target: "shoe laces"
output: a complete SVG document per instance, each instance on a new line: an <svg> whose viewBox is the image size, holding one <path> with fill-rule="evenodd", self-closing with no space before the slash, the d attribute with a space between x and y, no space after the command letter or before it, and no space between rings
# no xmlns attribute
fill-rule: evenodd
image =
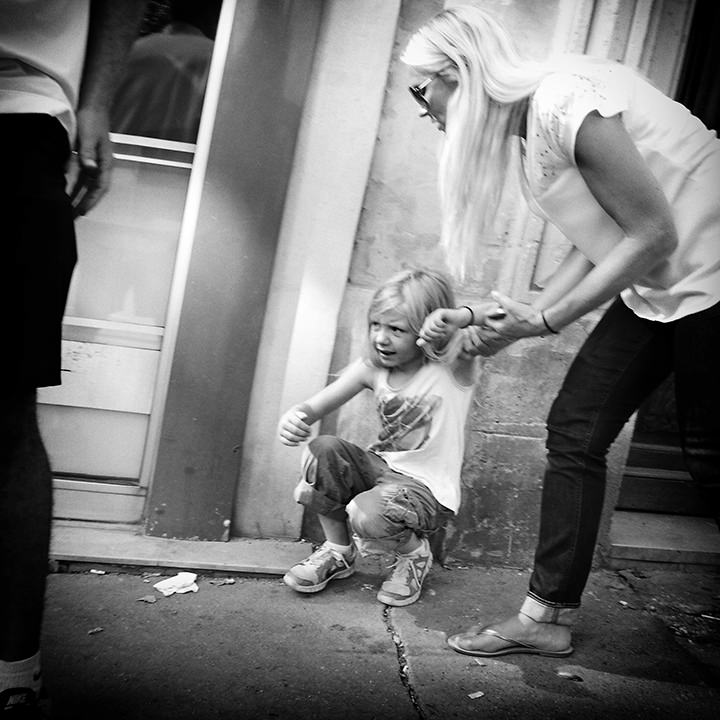
<svg viewBox="0 0 720 720"><path fill-rule="evenodd" d="M392 570L389 580L389 582L393 583L397 582L402 584L406 584L406 580L408 573L411 573L416 583L419 582L416 566L413 561L413 556L403 555L397 554L394 562L389 566Z"/></svg>
<svg viewBox="0 0 720 720"><path fill-rule="evenodd" d="M304 560L302 564L319 568L323 565L330 559L341 561L345 566L349 566L347 560L342 554L323 544L314 552L310 556Z"/></svg>

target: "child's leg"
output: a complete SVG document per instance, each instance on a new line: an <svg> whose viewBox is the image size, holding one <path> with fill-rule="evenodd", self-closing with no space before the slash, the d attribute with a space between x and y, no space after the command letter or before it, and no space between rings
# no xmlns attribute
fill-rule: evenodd
<svg viewBox="0 0 720 720"><path fill-rule="evenodd" d="M437 502L429 489L421 482L391 471L386 473L374 488L358 495L350 502L347 508L352 528L361 551L368 553L390 551L395 552L396 560L392 575L382 586L377 596L380 601L389 605L404 606L413 603L420 597L423 582L432 565L432 554L427 536L438 528L444 517L443 508Z"/></svg>
<svg viewBox="0 0 720 720"><path fill-rule="evenodd" d="M422 546L422 540L414 531L405 543L397 546L396 551L399 554L408 554L412 553Z"/></svg>
<svg viewBox="0 0 720 720"><path fill-rule="evenodd" d="M410 553L421 545L422 539L436 531L450 512L439 504L428 487L420 481L393 471L386 467L386 471L377 481L375 486L367 491L358 494L348 503L347 511L356 542L363 553L372 554L391 552Z"/></svg>
<svg viewBox="0 0 720 720"><path fill-rule="evenodd" d="M318 520L327 542L335 545L344 546L348 546L352 544L349 531L347 525L347 516L344 511L341 517L334 517L330 515L318 515Z"/></svg>
<svg viewBox="0 0 720 720"><path fill-rule="evenodd" d="M387 468L384 462L375 455L351 443L333 436L321 435L312 440L304 450L301 463L301 478L294 492L294 497L297 502L314 511L320 516L331 518L327 528L333 531L333 520L340 521L346 519L345 509L349 501L359 493L374 487L376 481Z"/></svg>
<svg viewBox="0 0 720 720"><path fill-rule="evenodd" d="M298 592L313 593L322 590L330 580L347 577L354 573L355 550L347 526L346 504L357 494L373 486L376 478L385 467L379 458L352 444L332 436L320 436L311 442L303 455L301 479L295 491L295 500L318 513L318 519L327 541L306 559L289 570L284 577L284 582Z"/></svg>

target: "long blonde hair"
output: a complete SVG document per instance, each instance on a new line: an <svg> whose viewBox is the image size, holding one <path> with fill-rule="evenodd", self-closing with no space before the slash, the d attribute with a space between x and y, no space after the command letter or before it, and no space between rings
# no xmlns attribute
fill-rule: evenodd
<svg viewBox="0 0 720 720"><path fill-rule="evenodd" d="M511 135L519 133L528 98L548 71L545 65L521 58L505 28L491 15L474 6L455 6L438 14L412 36L401 59L422 74L438 74L458 85L449 100L446 124L446 136L440 157L439 188L443 215L441 239L449 266L461 280L473 260L480 237L494 231L495 219L511 156Z"/></svg>

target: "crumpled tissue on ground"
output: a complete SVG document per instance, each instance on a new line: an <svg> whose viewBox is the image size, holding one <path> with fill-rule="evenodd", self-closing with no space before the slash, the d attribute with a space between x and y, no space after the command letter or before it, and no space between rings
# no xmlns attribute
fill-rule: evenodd
<svg viewBox="0 0 720 720"><path fill-rule="evenodd" d="M165 579L154 584L153 587L167 597L175 593L180 594L190 592L198 592L198 587L195 581L198 575L188 572L179 572L176 576Z"/></svg>

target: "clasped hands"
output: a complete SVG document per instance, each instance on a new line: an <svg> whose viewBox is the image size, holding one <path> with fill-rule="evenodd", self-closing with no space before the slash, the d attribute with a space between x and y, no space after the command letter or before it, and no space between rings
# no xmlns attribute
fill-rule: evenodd
<svg viewBox="0 0 720 720"><path fill-rule="evenodd" d="M521 338L543 335L545 328L540 312L527 304L518 302L494 290L491 294L493 301L473 306L474 324L468 327L468 332L464 334L463 352L472 355L491 356ZM440 308L428 315L424 322L419 334L419 343L441 344L448 341L457 330L467 326L468 312L467 308Z"/></svg>

